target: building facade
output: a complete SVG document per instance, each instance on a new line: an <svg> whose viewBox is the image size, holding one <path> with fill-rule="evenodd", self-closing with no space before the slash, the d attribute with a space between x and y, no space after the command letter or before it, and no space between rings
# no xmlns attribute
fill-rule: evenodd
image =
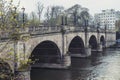
<svg viewBox="0 0 120 80"><path fill-rule="evenodd" d="M95 21L95 25L98 26L99 23L100 28L105 28L106 25L107 29L111 30L115 30L115 25L116 21L120 19L120 12L118 11L113 10L115 9L108 9L106 10L102 10L102 12L100 13L96 13L94 16Z"/></svg>

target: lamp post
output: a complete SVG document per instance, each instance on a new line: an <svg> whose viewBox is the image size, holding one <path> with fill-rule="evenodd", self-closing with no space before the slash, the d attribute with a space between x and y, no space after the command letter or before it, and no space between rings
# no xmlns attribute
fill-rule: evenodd
<svg viewBox="0 0 120 80"><path fill-rule="evenodd" d="M97 26L97 38L98 42L97 45L97 49L98 51L102 51L102 45L100 39L100 33L99 35L100 31L99 28L100 30L100 23L98 21Z"/></svg>
<svg viewBox="0 0 120 80"><path fill-rule="evenodd" d="M61 19L61 27L62 39L62 54L64 53L64 14L62 14ZM63 60L62 59L63 59L63 55L62 55L61 56L61 64L63 64Z"/></svg>
<svg viewBox="0 0 120 80"><path fill-rule="evenodd" d="M105 22L105 46L106 48L107 36L107 24Z"/></svg>
<svg viewBox="0 0 120 80"><path fill-rule="evenodd" d="M13 15L14 23L14 28L15 26L14 30L14 32L17 26L16 18L17 14L16 15L17 11L16 13L17 7L13 7L14 9Z"/></svg>
<svg viewBox="0 0 120 80"><path fill-rule="evenodd" d="M14 7L14 19L16 19L16 13L17 7Z"/></svg>
<svg viewBox="0 0 120 80"><path fill-rule="evenodd" d="M14 78L16 77L17 65L17 61L16 63L17 59L17 36L13 36L14 42ZM14 8L14 15L13 16L15 20L16 18L16 12L17 8L15 6ZM15 31L16 25L17 27L16 21L14 25L15 29L14 27L13 32ZM15 32L14 34L16 35Z"/></svg>
<svg viewBox="0 0 120 80"><path fill-rule="evenodd" d="M84 49L86 58L87 57L91 55L91 49L88 45L88 40L87 39L88 35L87 37L88 33L88 24L89 26L88 22L88 18L87 18L83 21L85 22L84 25L85 29L84 27L85 35L85 46Z"/></svg>
<svg viewBox="0 0 120 80"><path fill-rule="evenodd" d="M88 20L87 19L83 21L85 22L84 25L85 29L84 27L85 34L85 45L87 48L87 37L88 27L87 29L88 25Z"/></svg>
<svg viewBox="0 0 120 80"><path fill-rule="evenodd" d="M65 17L65 25L68 25L67 18L67 14Z"/></svg>
<svg viewBox="0 0 120 80"><path fill-rule="evenodd" d="M100 24L101 23L97 23L97 35L98 41L99 43L99 38L100 38L99 34L100 30L99 32Z"/></svg>
<svg viewBox="0 0 120 80"><path fill-rule="evenodd" d="M24 7L21 8L23 12L23 27L24 27L25 18L24 20L25 17L24 12L25 12L25 8Z"/></svg>
<svg viewBox="0 0 120 80"><path fill-rule="evenodd" d="M25 8L23 7L21 8L23 12L23 28L24 26L25 20L25 16L24 11L25 13ZM23 40L23 47L24 57L24 61L25 59L25 42Z"/></svg>
<svg viewBox="0 0 120 80"><path fill-rule="evenodd" d="M71 65L71 59L70 61L71 58L69 54L68 50L64 49L65 47L65 45L66 47L68 43L67 40L67 35L64 35L68 32L64 25L67 25L67 16L66 18L64 13L61 18L62 22L61 20L62 24L61 22L61 27L62 41L62 48L61 61L61 65L65 67L67 67ZM67 47L67 49L68 49L68 48Z"/></svg>

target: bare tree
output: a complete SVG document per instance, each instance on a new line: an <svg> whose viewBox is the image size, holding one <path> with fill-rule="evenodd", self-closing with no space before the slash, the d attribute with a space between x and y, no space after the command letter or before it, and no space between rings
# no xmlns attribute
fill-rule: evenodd
<svg viewBox="0 0 120 80"><path fill-rule="evenodd" d="M39 1L37 4L38 15L39 17L39 21L40 23L41 16L44 8L43 3L42 5Z"/></svg>
<svg viewBox="0 0 120 80"><path fill-rule="evenodd" d="M47 10L46 14L45 12L46 22L48 22L51 26L55 26L57 23L59 26L60 22L59 24L59 19L61 15L62 11L63 13L64 8L61 6L51 6L53 7L48 7Z"/></svg>
<svg viewBox="0 0 120 80"><path fill-rule="evenodd" d="M34 12L31 12L31 18L34 23L36 15Z"/></svg>
<svg viewBox="0 0 120 80"><path fill-rule="evenodd" d="M51 10L50 12L50 7L48 5L47 10L45 14L45 22L44 20L45 24L45 25L49 25L50 23L49 22L51 17L50 14Z"/></svg>
<svg viewBox="0 0 120 80"><path fill-rule="evenodd" d="M14 30L18 29L16 28L18 24L17 20L18 12L19 12L18 9L20 2L19 2L17 6L13 5L13 1L12 0L9 2L5 0L0 0L0 29L5 32L12 32L13 34L13 30ZM16 32L15 30L14 32Z"/></svg>
<svg viewBox="0 0 120 80"><path fill-rule="evenodd" d="M86 11L82 11L80 15L83 26L87 26L88 25L90 16L88 12Z"/></svg>
<svg viewBox="0 0 120 80"><path fill-rule="evenodd" d="M37 14L35 12L31 12L29 21L30 23L29 27L30 25L31 27L33 26L36 27L34 26L39 26L39 22L40 24L38 17L37 19Z"/></svg>

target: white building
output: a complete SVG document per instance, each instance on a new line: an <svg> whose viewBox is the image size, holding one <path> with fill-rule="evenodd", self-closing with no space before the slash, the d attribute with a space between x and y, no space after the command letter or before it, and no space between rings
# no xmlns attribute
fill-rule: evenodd
<svg viewBox="0 0 120 80"><path fill-rule="evenodd" d="M101 28L105 28L105 24L107 28L108 29L113 29L111 30L115 29L115 25L116 21L120 19L120 12L118 11L113 10L115 9L109 9L105 10L101 10L103 11L100 13L98 13L94 15L95 19L95 23L97 27L98 22Z"/></svg>

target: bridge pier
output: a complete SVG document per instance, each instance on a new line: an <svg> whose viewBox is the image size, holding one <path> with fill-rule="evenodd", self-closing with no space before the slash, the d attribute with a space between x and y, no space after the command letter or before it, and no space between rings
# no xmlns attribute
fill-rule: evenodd
<svg viewBox="0 0 120 80"><path fill-rule="evenodd" d="M96 49L93 49L90 51L95 52L102 52L103 50L103 45L102 44L98 44Z"/></svg>
<svg viewBox="0 0 120 80"><path fill-rule="evenodd" d="M98 46L97 51L102 52L103 51L103 47L102 44L98 44Z"/></svg>
<svg viewBox="0 0 120 80"><path fill-rule="evenodd" d="M82 58L91 56L91 48L89 47L85 47L84 49L83 47L83 52L81 53L73 54L75 53L69 55L72 57L81 58Z"/></svg>
<svg viewBox="0 0 120 80"><path fill-rule="evenodd" d="M89 47L85 47L85 56L82 57L87 57L91 56L91 48Z"/></svg>
<svg viewBox="0 0 120 80"><path fill-rule="evenodd" d="M71 57L69 53L65 53L67 54L63 55L62 60L62 67L66 69L70 67L71 65Z"/></svg>

